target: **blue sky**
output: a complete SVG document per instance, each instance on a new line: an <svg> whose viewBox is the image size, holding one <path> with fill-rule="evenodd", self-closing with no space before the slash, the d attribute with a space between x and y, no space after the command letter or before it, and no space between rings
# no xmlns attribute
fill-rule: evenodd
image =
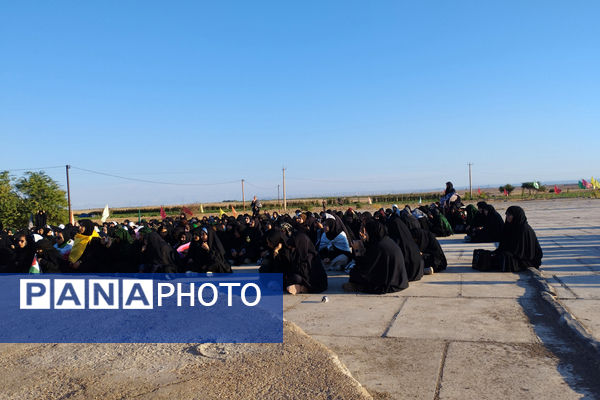
<svg viewBox="0 0 600 400"><path fill-rule="evenodd" d="M600 3L596 1L407 1L199 2L107 1L99 2L3 2L0 8L0 135L2 142L0 169L33 168L66 164L127 177L178 183L219 183L247 179L246 196L276 197L282 164L287 167L288 196L442 189L447 179L462 187L468 184L467 162L473 162L474 186L538 179L548 181L573 180L600 174L598 159L600 110ZM239 183L210 186L174 186L139 183L71 170L73 206L168 204L241 198ZM64 169L51 169L46 171L64 185Z"/></svg>

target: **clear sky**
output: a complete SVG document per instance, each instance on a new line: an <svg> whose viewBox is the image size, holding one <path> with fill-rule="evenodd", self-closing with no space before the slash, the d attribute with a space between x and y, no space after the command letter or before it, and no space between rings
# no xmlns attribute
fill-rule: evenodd
<svg viewBox="0 0 600 400"><path fill-rule="evenodd" d="M0 170L72 164L77 167L135 178L178 183L221 183L247 179L246 196L276 197L282 164L286 166L288 196L426 189L442 189L447 179L462 187L468 184L467 162L473 162L474 186L540 179L544 181L575 180L600 174L600 1L582 1L324 1L319 1L161 1L3 1L0 7ZM113 205L169 204L242 198L239 182L210 186L175 186L126 181L73 169L71 179L74 208ZM64 185L64 168L46 171Z"/></svg>

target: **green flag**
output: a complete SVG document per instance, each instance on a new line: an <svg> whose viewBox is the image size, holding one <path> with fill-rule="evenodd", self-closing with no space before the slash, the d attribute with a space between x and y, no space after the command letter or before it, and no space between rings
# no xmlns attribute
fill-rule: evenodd
<svg viewBox="0 0 600 400"><path fill-rule="evenodd" d="M578 181L578 185L580 189L585 189L585 186L583 185L582 181Z"/></svg>
<svg viewBox="0 0 600 400"><path fill-rule="evenodd" d="M31 266L30 265L29 273L34 274L40 274L41 272L41 270L37 259L37 255L34 255Z"/></svg>
<svg viewBox="0 0 600 400"><path fill-rule="evenodd" d="M533 187L537 190L539 190L540 186L539 187L539 183L538 181L534 181L533 183Z"/></svg>

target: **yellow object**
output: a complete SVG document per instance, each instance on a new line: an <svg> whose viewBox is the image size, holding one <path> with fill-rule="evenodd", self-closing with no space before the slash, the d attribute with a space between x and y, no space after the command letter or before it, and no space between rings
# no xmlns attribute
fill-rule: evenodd
<svg viewBox="0 0 600 400"><path fill-rule="evenodd" d="M91 235L83 235L79 233L75 235L74 242L72 249L69 256L69 262L73 263L77 262L82 255L86 248L89 242L94 238L100 235L94 230Z"/></svg>

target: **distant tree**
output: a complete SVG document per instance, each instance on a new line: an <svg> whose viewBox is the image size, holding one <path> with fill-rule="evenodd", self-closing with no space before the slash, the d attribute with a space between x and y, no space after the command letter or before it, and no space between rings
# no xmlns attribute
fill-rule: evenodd
<svg viewBox="0 0 600 400"><path fill-rule="evenodd" d="M18 227L23 225L27 221L27 217L20 214L21 204L22 202L20 198L14 190L11 184L11 178L8 171L0 172L0 221L4 227Z"/></svg>
<svg viewBox="0 0 600 400"><path fill-rule="evenodd" d="M47 222L50 224L57 224L66 222L68 220L66 192L60 188L59 184L43 172L34 172L28 171L24 176L16 182L15 187L22 198L21 211L28 219L29 214L33 214L40 210L44 210L47 215Z"/></svg>
<svg viewBox="0 0 600 400"><path fill-rule="evenodd" d="M510 184L506 184L506 185L501 186L498 188L500 193L504 193L505 189L507 191L509 195L513 192L515 188L514 186Z"/></svg>
<svg viewBox="0 0 600 400"><path fill-rule="evenodd" d="M522 191L523 193L526 188L529 192L529 195L531 195L533 190L537 190L534 186L534 182L523 182L521 186L522 187Z"/></svg>

